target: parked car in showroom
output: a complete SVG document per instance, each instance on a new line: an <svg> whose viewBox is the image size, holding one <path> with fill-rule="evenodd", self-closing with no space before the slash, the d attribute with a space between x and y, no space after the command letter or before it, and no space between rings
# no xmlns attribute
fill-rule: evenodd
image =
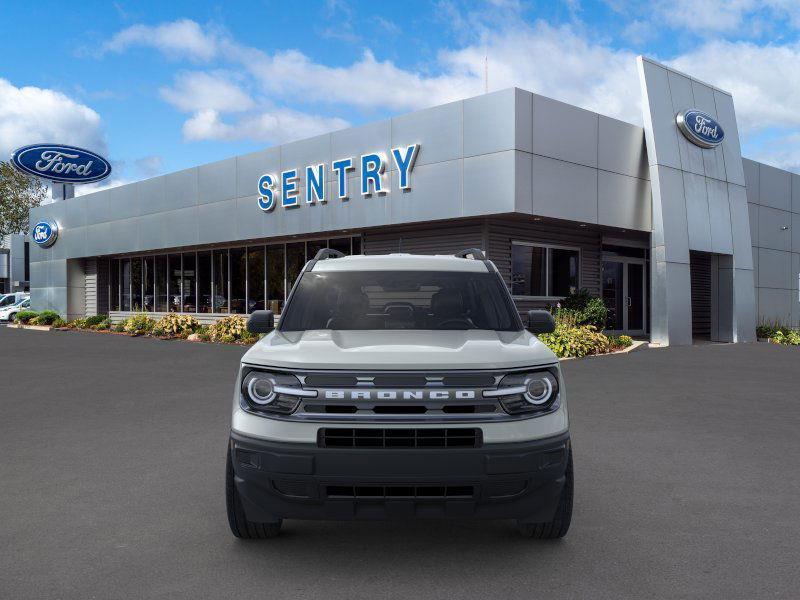
<svg viewBox="0 0 800 600"><path fill-rule="evenodd" d="M573 466L565 387L558 359L535 335L554 331L554 319L547 311L529 311L526 329L497 267L475 248L450 256L387 255L383 256L346 256L327 248L305 265L290 294L276 330L271 311L255 311L248 320L249 331L267 334L242 357L234 394L226 479L227 512L231 531L239 538L271 538L279 533L283 519L330 519L334 520L412 518L514 519L523 536L542 539L562 538L570 527L573 497Z"/></svg>
<svg viewBox="0 0 800 600"><path fill-rule="evenodd" d="M0 307L0 322L13 322L17 313L23 310L28 310L30 307L30 297L23 299L17 303Z"/></svg>

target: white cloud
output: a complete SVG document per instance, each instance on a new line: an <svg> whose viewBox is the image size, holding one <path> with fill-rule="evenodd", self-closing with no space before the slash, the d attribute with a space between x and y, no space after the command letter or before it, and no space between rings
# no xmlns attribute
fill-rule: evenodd
<svg viewBox="0 0 800 600"><path fill-rule="evenodd" d="M135 160L134 163L138 170L147 177L152 177L162 172L164 168L162 156L158 155L149 155Z"/></svg>
<svg viewBox="0 0 800 600"><path fill-rule="evenodd" d="M733 95L740 129L744 131L755 131L773 127L800 127L800 107L797 101L798 88L800 84L800 44L759 46L748 42L713 41L668 62L673 66L729 92Z"/></svg>
<svg viewBox="0 0 800 600"><path fill-rule="evenodd" d="M103 154L107 151L99 114L87 106L79 103L62 93L54 90L29 86L18 88L5 79L0 79L0 158L5 160L15 148L28 144L42 142L60 143L81 146Z"/></svg>
<svg viewBox="0 0 800 600"><path fill-rule="evenodd" d="M284 108L253 114L249 114L233 122L225 122L218 111L210 109L198 111L184 123L183 134L186 139L195 141L204 140L216 140L233 141L246 139L267 141L276 143L305 138L346 127L350 124L342 119L309 114Z"/></svg>
<svg viewBox="0 0 800 600"><path fill-rule="evenodd" d="M206 62L217 54L219 36L216 32L208 30L204 31L198 23L189 19L181 19L172 22L151 26L139 24L126 28L115 35L102 46L102 51L121 52L132 46L142 46L155 48L169 56L175 58L185 57Z"/></svg>
<svg viewBox="0 0 800 600"><path fill-rule="evenodd" d="M254 102L246 92L222 73L217 72L211 73L196 71L179 73L176 77L173 86L161 88L160 93L162 98L180 110L186 112L208 109L225 112L236 112L248 110L254 107Z"/></svg>
<svg viewBox="0 0 800 600"><path fill-rule="evenodd" d="M270 53L241 44L229 37L198 28L197 36L213 41L218 60L226 65L226 71L180 73L171 87L162 90L163 98L190 115L182 128L188 140L228 140L251 139L275 142L296 139L347 125L345 121L325 114L325 105L339 111L343 106L356 111L409 111L481 94L484 88L484 59L488 56L490 90L516 86L630 122L641 123L640 91L634 52L609 46L608 42L592 39L581 25L556 26L540 21L528 25L521 17L517 3L501 3L494 14L482 19L475 12L458 15L471 34L460 47L441 50L434 61L419 68L401 67L390 60L380 60L368 48L350 64L336 65L313 59L298 50L281 50ZM741 129L745 134L771 128L785 128L787 137L800 127L800 113L795 98L800 79L800 43L758 45L753 42L716 39L672 57L658 57L674 67L733 92ZM732 0L717 11L709 4L701 12L685 4L686 0L656 5L658 16L669 6L680 15L667 25L688 27L686 18L700 30L730 30L762 9L793 19L800 3L770 0L760 10L753 0ZM629 20L637 25L628 35L645 35L657 16L638 22L632 14ZM310 113L288 109L310 104L316 108ZM796 138L786 137L787 143L800 144ZM447 12L449 4L443 3L440 10ZM624 1L617 8L624 12Z"/></svg>

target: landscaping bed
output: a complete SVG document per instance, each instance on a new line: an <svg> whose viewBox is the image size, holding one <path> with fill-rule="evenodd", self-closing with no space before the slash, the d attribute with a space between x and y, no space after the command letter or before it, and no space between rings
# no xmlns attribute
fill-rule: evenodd
<svg viewBox="0 0 800 600"><path fill-rule="evenodd" d="M260 338L246 330L246 317L234 315L223 318L211 325L202 325L193 315L177 314L168 314L157 320L151 319L147 314L139 313L131 316L115 324L111 322L107 315L98 315L65 322L58 314L51 311L23 311L17 314L17 325L24 328L37 328L67 330L79 330L135 336L147 336L165 340L170 339L182 339L215 343L252 344Z"/></svg>
<svg viewBox="0 0 800 600"><path fill-rule="evenodd" d="M800 331L789 326L776 322L763 323L758 326L756 331L758 339L772 343L783 345L800 346Z"/></svg>
<svg viewBox="0 0 800 600"><path fill-rule="evenodd" d="M35 326L65 330L82 330L169 339L250 345L260 338L246 330L246 316L232 315L223 318L211 325L203 325L193 315L170 313L155 321L145 313L137 313L117 323L112 323L107 315L97 315L66 322L54 311L23 311L17 314L17 322L25 326ZM555 332L537 336L560 358L578 358L627 351L637 345L628 335L607 335L602 332L608 316L608 311L601 299L592 296L585 290L580 290L549 308L556 322Z"/></svg>

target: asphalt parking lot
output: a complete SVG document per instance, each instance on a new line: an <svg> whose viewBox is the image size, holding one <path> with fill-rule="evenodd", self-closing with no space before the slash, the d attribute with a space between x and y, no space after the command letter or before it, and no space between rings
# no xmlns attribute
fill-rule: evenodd
<svg viewBox="0 0 800 600"><path fill-rule="evenodd" d="M565 363L575 451L576 493L572 528L564 541L539 542L519 538L511 522L450 522L324 523L287 521L279 539L245 543L230 536L225 514L223 485L230 396L241 348L75 332L0 330L0 598L343 598L797 598L800 579L800 350L768 345L710 345L652 350Z"/></svg>

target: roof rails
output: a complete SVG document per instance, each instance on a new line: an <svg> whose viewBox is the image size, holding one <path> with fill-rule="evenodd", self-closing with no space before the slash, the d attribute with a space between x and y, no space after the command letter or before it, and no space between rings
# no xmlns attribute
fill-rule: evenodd
<svg viewBox="0 0 800 600"><path fill-rule="evenodd" d="M455 253L455 256L461 258L471 258L474 260L478 260L485 261L486 258L482 250L475 248L468 248Z"/></svg>
<svg viewBox="0 0 800 600"><path fill-rule="evenodd" d="M319 250L313 259L314 261L323 260L331 258L340 258L345 257L345 254L337 250L329 248L325 248Z"/></svg>

